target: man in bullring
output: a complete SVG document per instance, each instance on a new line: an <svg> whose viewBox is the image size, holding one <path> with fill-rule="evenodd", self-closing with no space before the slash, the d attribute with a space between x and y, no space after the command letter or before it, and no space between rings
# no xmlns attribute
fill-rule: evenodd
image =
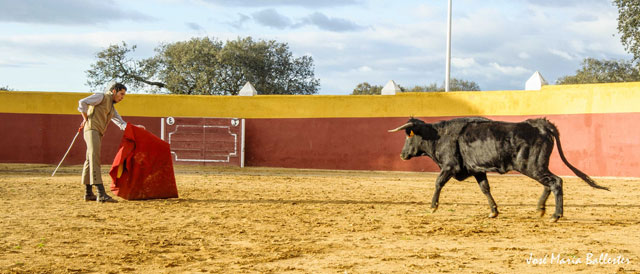
<svg viewBox="0 0 640 274"><path fill-rule="evenodd" d="M86 201L109 202L114 203L118 201L107 195L102 181L100 164L101 141L110 120L122 130L125 130L127 124L118 113L113 105L123 100L127 89L122 83L114 83L108 90L103 93L96 93L80 100L78 109L84 119L81 125L84 129L84 139L87 147L85 160L82 173L82 182L85 186L86 190L84 200ZM97 197L92 190L92 186L96 187L98 193Z"/></svg>

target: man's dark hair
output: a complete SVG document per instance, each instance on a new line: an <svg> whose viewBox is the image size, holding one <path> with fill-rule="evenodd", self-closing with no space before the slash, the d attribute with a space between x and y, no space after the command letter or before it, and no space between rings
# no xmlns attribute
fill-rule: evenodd
<svg viewBox="0 0 640 274"><path fill-rule="evenodd" d="M114 84L113 84L109 90L112 91L110 92L117 91L115 92L122 90L123 88L126 92L127 89L125 85L121 83L116 83Z"/></svg>

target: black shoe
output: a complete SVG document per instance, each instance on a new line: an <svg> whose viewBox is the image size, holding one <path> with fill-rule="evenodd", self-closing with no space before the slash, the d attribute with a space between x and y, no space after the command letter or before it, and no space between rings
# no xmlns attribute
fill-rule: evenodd
<svg viewBox="0 0 640 274"><path fill-rule="evenodd" d="M92 189L92 185L85 185L85 198L84 196L85 201L95 201L97 198L96 194L95 196Z"/></svg>
<svg viewBox="0 0 640 274"><path fill-rule="evenodd" d="M106 195L102 195L96 198L96 201L100 203L117 203L118 201L109 196L105 194Z"/></svg>
<svg viewBox="0 0 640 274"><path fill-rule="evenodd" d="M97 188L98 192L98 197L96 198L97 202L103 203L107 202L108 203L115 203L118 201L107 195L104 187L103 184L96 184L95 187Z"/></svg>

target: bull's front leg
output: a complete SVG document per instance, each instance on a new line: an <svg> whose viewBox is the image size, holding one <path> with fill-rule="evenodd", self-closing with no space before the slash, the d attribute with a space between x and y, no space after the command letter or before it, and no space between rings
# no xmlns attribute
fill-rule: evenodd
<svg viewBox="0 0 640 274"><path fill-rule="evenodd" d="M483 193L487 198L491 212L489 215L489 218L494 218L498 216L499 212L498 212L496 203L490 192L490 188L486 174L487 173L483 173L479 174L473 175L478 183L480 188Z"/></svg>
<svg viewBox="0 0 640 274"><path fill-rule="evenodd" d="M452 176L452 173L447 169L442 169L437 179L436 180L434 194L433 193L431 208L433 213L438 209L439 203L439 199L440 193L444 185L449 181Z"/></svg>

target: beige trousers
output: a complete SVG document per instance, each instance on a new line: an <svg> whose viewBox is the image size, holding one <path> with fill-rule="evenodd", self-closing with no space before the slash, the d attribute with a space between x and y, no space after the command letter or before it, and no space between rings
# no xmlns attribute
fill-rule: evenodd
<svg viewBox="0 0 640 274"><path fill-rule="evenodd" d="M84 163L82 174L82 182L86 185L90 185L103 184L101 174L100 159L101 145L102 135L96 130L89 130L84 132L84 139L87 147L86 154L86 159Z"/></svg>

